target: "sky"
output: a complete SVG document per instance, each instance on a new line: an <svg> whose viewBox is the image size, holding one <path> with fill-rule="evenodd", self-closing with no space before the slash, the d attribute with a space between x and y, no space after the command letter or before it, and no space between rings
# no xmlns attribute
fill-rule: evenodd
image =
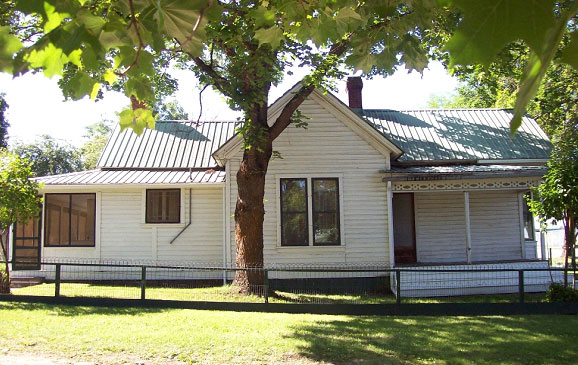
<svg viewBox="0 0 578 365"><path fill-rule="evenodd" d="M128 104L128 100L124 95L114 92L106 92L103 100L95 102L87 98L77 101L65 101L57 84L57 78L49 79L40 74L28 74L14 79L9 75L0 73L0 93L5 93L9 106L7 117L10 124L9 133L9 143L22 142L31 143L40 135L47 134L61 141L79 146L85 141L86 127L104 118L116 120L116 114ZM425 108L431 95L444 95L453 92L457 85L457 80L451 77L440 63L434 62L429 65L422 75L416 72L408 73L403 67L390 77L364 80L363 97L363 108L388 109L410 109ZM199 88L192 72L176 70L172 73L179 81L179 89L174 96L194 120L199 116ZM240 115L228 109L221 96L208 88L203 94L203 113L202 120L232 120ZM279 86L272 89L270 96L272 102L303 77L307 71L294 69L294 75L285 79ZM344 81L339 81L337 97L347 104L347 95Z"/></svg>

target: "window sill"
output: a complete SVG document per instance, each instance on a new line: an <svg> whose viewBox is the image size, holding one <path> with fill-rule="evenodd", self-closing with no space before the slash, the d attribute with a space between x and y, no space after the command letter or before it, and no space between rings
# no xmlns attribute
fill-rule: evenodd
<svg viewBox="0 0 578 365"><path fill-rule="evenodd" d="M181 228L185 227L185 224L183 223L141 223L141 227L146 228L154 228L152 227L159 228L163 228L161 227L170 228Z"/></svg>
<svg viewBox="0 0 578 365"><path fill-rule="evenodd" d="M51 245L49 246L45 245L42 247L50 249L57 248L57 249L64 248L83 249L95 249L96 247L96 245L92 246L57 246Z"/></svg>
<svg viewBox="0 0 578 365"><path fill-rule="evenodd" d="M322 250L327 251L340 252L345 251L345 245L337 245L315 246L279 246L279 245L275 247L278 250L307 250L305 251L314 250Z"/></svg>

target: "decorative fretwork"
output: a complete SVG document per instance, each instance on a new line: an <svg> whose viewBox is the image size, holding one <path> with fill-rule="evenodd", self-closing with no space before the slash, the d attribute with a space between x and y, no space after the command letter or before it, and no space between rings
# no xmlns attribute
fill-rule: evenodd
<svg viewBox="0 0 578 365"><path fill-rule="evenodd" d="M540 182L540 179L532 178L526 178L524 179L498 179L476 180L463 180L459 181L455 180L437 181L416 181L394 182L393 185L393 191L397 192L410 191L450 191L473 190L493 190L516 189L529 189L527 188L538 186Z"/></svg>

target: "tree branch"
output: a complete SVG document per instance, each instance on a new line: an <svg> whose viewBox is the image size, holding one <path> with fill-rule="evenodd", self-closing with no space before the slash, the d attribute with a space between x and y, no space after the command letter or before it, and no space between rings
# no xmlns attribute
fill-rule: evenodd
<svg viewBox="0 0 578 365"><path fill-rule="evenodd" d="M285 106L279 116L271 127L270 131L270 135L273 141L282 133L291 122L291 117L296 110L311 93L315 88L315 84L311 83L306 85L302 85L300 89L295 93L291 99ZM335 57L339 57L344 54L347 49L347 46L353 34L349 34L346 38L337 43L333 44L326 56L324 61L316 68L310 76L315 74L326 75L331 63L331 59Z"/></svg>
<svg viewBox="0 0 578 365"><path fill-rule="evenodd" d="M226 90L224 85L228 83L228 80L217 73L212 66L206 63L199 57L193 57L191 54L191 58L199 68L203 72L209 76L213 82L213 86L214 86L224 95L228 97L233 97Z"/></svg>
<svg viewBox="0 0 578 365"><path fill-rule="evenodd" d="M271 138L274 140L280 135L291 122L291 117L296 110L311 93L315 88L313 84L303 85L294 95L291 99L285 106L279 116L271 127L270 132ZM345 53L354 34L355 33L350 33L340 41L332 45L324 60L309 76L313 76L322 77L326 75L331 65L331 60L336 57L340 57ZM372 31L378 31L388 25L392 19L384 19L384 20L373 25L367 30ZM406 16L412 13L411 11L397 17L396 19Z"/></svg>
<svg viewBox="0 0 578 365"><path fill-rule="evenodd" d="M134 27L137 36L138 42L138 46L134 61L128 67L125 71L119 74L120 77L124 77L134 66L138 64L139 59L141 50L145 47L138 27L138 23L136 19L134 8L133 0L129 0L129 4L131 13L131 20L128 28Z"/></svg>

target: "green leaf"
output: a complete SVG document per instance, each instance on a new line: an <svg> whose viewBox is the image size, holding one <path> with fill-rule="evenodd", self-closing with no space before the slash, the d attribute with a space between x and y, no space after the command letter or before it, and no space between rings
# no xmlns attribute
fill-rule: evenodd
<svg viewBox="0 0 578 365"><path fill-rule="evenodd" d="M83 98L88 95L92 98L97 95L100 85L97 80L91 78L89 74L83 71L77 71L71 78L68 83L67 87L72 89L72 98L75 100L79 100Z"/></svg>
<svg viewBox="0 0 578 365"><path fill-rule="evenodd" d="M255 33L255 37L259 42L261 44L270 44L273 49L279 48L281 42L283 39L283 32L280 28L276 27L272 27L270 28L263 29L258 29Z"/></svg>
<svg viewBox="0 0 578 365"><path fill-rule="evenodd" d="M154 100L154 93L152 89L152 86L149 80L143 77L135 77L133 76L126 82L125 87L125 95L130 96L134 95L139 100Z"/></svg>
<svg viewBox="0 0 578 365"><path fill-rule="evenodd" d="M369 73L374 65L376 64L376 57L368 52L362 53L354 54L350 55L347 60L348 64L349 64L357 70L361 70L365 73Z"/></svg>
<svg viewBox="0 0 578 365"><path fill-rule="evenodd" d="M45 1L44 4L45 15L44 32L48 33L58 27L65 18L70 17L70 14L64 13L60 13L56 11L56 7L51 4L47 1Z"/></svg>
<svg viewBox="0 0 578 365"><path fill-rule="evenodd" d="M335 18L336 22L336 28L339 34L343 34L354 30L358 28L362 23L362 17L352 9L349 7L343 7L339 12Z"/></svg>
<svg viewBox="0 0 578 365"><path fill-rule="evenodd" d="M68 63L68 58L60 48L56 48L51 42L45 48L39 51L35 49L23 58L29 63L32 68L42 68L45 75L50 78L56 75L62 75L64 64Z"/></svg>
<svg viewBox="0 0 578 365"><path fill-rule="evenodd" d="M571 65L574 69L578 70L578 31L571 32L571 39L569 43L565 48L562 53L561 62Z"/></svg>
<svg viewBox="0 0 578 365"><path fill-rule="evenodd" d="M155 127L155 120L151 110L139 108L135 110L130 109L132 108L127 108L119 113L119 123L121 127L121 131L130 128L138 135L142 134L145 128L154 129Z"/></svg>
<svg viewBox="0 0 578 365"><path fill-rule="evenodd" d="M12 72L12 61L14 56L23 46L19 39L15 36L9 33L9 27L0 26L0 71L7 72Z"/></svg>
<svg viewBox="0 0 578 365"><path fill-rule="evenodd" d="M100 17L94 15L86 9L81 9L76 15L76 20L78 24L84 26L87 31L94 36L98 36L101 31L106 23L104 19Z"/></svg>
<svg viewBox="0 0 578 365"><path fill-rule="evenodd" d="M205 37L205 31L206 19L203 18L193 34L196 25L200 15L200 10L207 6L208 0L165 0L156 3L157 8L162 8L154 13L154 17L162 16L162 19L157 19L158 24L163 24L163 31L168 37L176 39L181 45L182 49L194 56L200 56L204 47L202 41Z"/></svg>
<svg viewBox="0 0 578 365"><path fill-rule="evenodd" d="M272 11L263 6L259 6L251 10L249 14L254 20L256 28L266 27L270 27L275 24L275 20L276 14Z"/></svg>
<svg viewBox="0 0 578 365"><path fill-rule="evenodd" d="M110 85L114 84L117 80L117 76L112 69L107 69L103 76L105 81Z"/></svg>
<svg viewBox="0 0 578 365"><path fill-rule="evenodd" d="M504 46L513 41L520 39L524 41L542 58L544 53L543 45L546 33L557 23L553 11L556 0L454 0L453 4L462 10L461 14L463 19L454 34L448 42L445 48L450 53L451 65L457 65L482 64L489 65L495 56Z"/></svg>
<svg viewBox="0 0 578 365"><path fill-rule="evenodd" d="M94 84L92 90L90 94L90 98L95 101L98 95L99 90L100 90L102 85L98 82Z"/></svg>

